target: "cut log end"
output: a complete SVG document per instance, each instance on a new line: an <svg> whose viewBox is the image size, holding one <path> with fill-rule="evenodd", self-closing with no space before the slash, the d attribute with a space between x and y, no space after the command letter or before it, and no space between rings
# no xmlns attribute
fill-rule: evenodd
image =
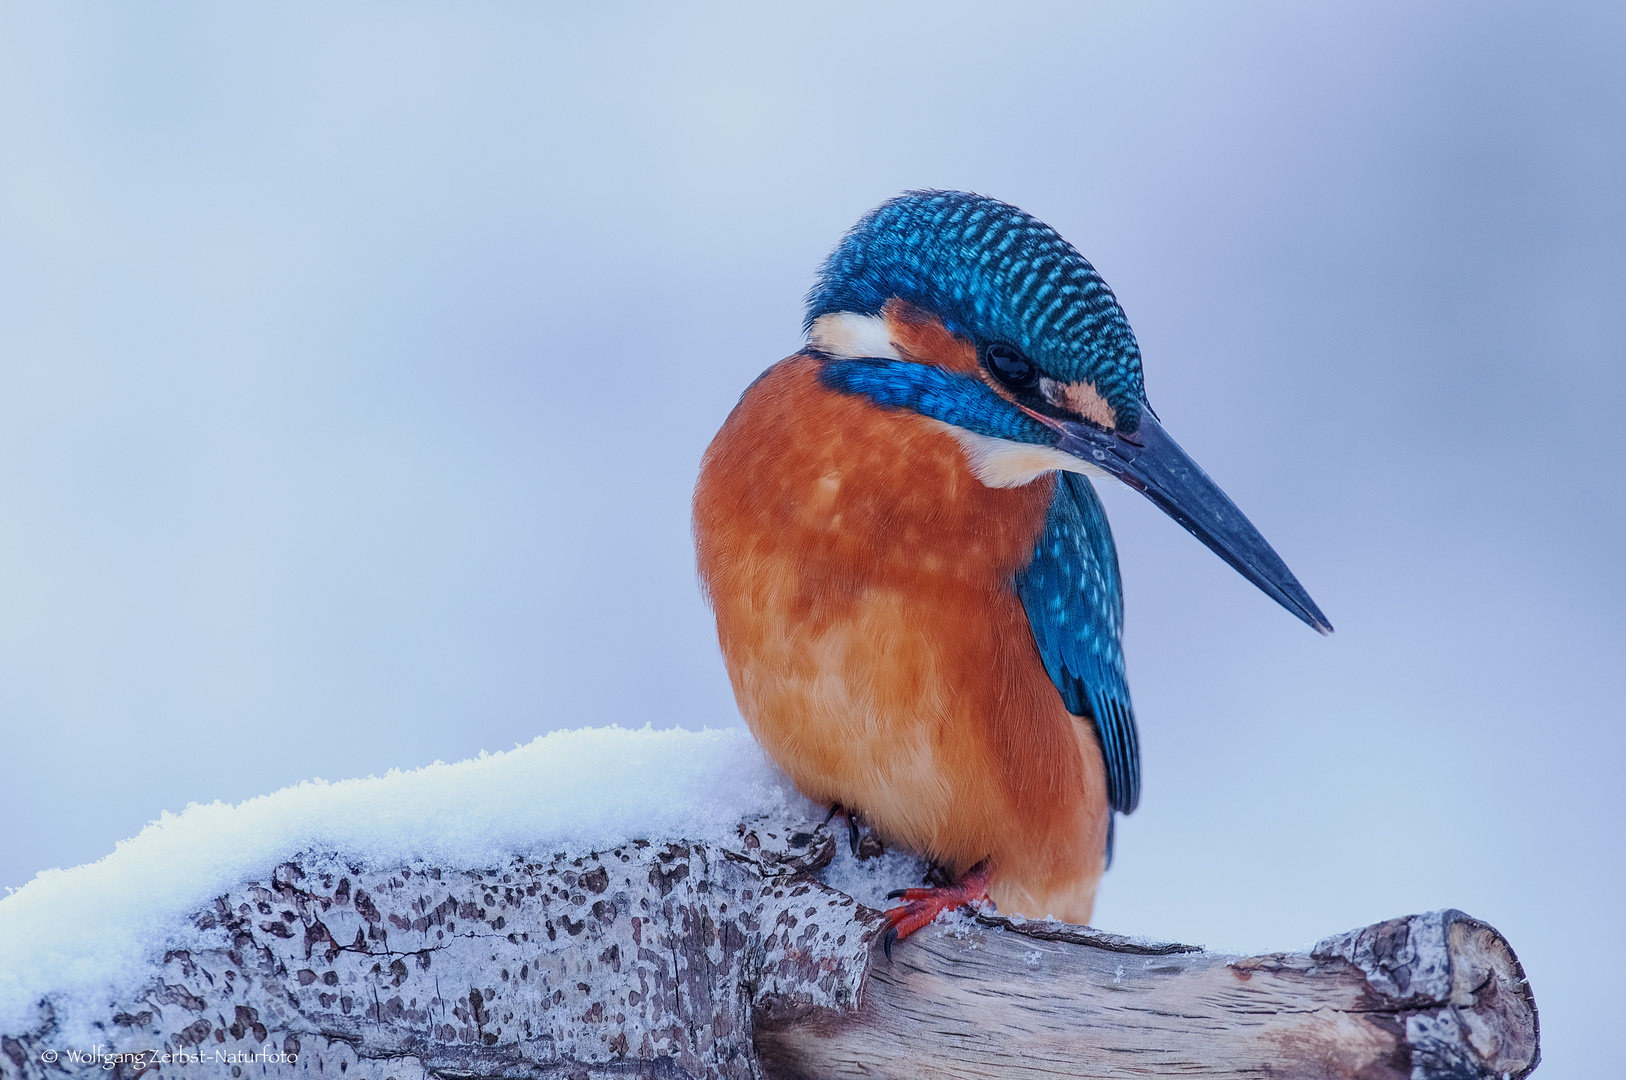
<svg viewBox="0 0 1626 1080"><path fill-rule="evenodd" d="M1407 1056L1416 1077L1524 1077L1539 1063L1539 1021L1533 995L1512 947L1495 928L1453 909L1389 921L1321 941L1312 951L1313 956L1346 960L1361 970L1375 999L1373 1006L1403 1018Z"/></svg>

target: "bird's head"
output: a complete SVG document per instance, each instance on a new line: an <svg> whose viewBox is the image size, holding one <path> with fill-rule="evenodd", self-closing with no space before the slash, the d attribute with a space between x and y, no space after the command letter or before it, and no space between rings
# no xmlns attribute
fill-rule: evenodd
<svg viewBox="0 0 1626 1080"><path fill-rule="evenodd" d="M1115 296L1090 264L1053 229L1017 208L991 198L958 191L906 192L863 217L827 260L808 299L809 350L824 359L823 382L834 390L867 396L882 407L908 409L943 423L959 439L978 478L990 486L1020 485L1057 468L1116 479L1144 494L1257 586L1316 630L1330 632L1330 624L1270 546L1223 492L1164 431L1145 399L1139 345Z"/></svg>

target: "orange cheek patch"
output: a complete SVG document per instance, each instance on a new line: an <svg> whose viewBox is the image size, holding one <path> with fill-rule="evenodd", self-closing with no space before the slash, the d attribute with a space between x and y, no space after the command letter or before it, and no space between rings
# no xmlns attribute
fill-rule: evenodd
<svg viewBox="0 0 1626 1080"><path fill-rule="evenodd" d="M1055 405L1109 430L1116 429L1116 414L1113 408L1089 382L1061 383L1046 379L1042 381L1041 388L1047 398Z"/></svg>
<svg viewBox="0 0 1626 1080"><path fill-rule="evenodd" d="M895 299L888 301L883 310L892 343L904 359L916 363L936 366L952 371L974 373L978 371L976 349L972 343L952 334L935 315L905 301Z"/></svg>

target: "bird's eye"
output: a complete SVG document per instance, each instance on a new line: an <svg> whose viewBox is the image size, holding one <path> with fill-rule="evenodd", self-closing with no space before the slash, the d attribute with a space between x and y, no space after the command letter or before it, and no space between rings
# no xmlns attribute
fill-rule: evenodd
<svg viewBox="0 0 1626 1080"><path fill-rule="evenodd" d="M1038 369L1014 347L1004 343L993 343L984 348L984 359L988 370L1001 382L1012 389L1023 390L1032 388L1038 382Z"/></svg>

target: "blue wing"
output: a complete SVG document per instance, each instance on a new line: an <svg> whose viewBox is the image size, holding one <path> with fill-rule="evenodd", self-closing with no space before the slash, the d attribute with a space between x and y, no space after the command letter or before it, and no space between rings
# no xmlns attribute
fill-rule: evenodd
<svg viewBox="0 0 1626 1080"><path fill-rule="evenodd" d="M1131 813L1138 804L1140 781L1137 734L1126 679L1121 644L1122 596L1117 555L1104 510L1087 478L1066 472L1058 474L1055 495L1031 564L1016 576L1016 586L1046 669L1070 713L1091 718L1105 757L1110 806L1117 812Z"/></svg>

